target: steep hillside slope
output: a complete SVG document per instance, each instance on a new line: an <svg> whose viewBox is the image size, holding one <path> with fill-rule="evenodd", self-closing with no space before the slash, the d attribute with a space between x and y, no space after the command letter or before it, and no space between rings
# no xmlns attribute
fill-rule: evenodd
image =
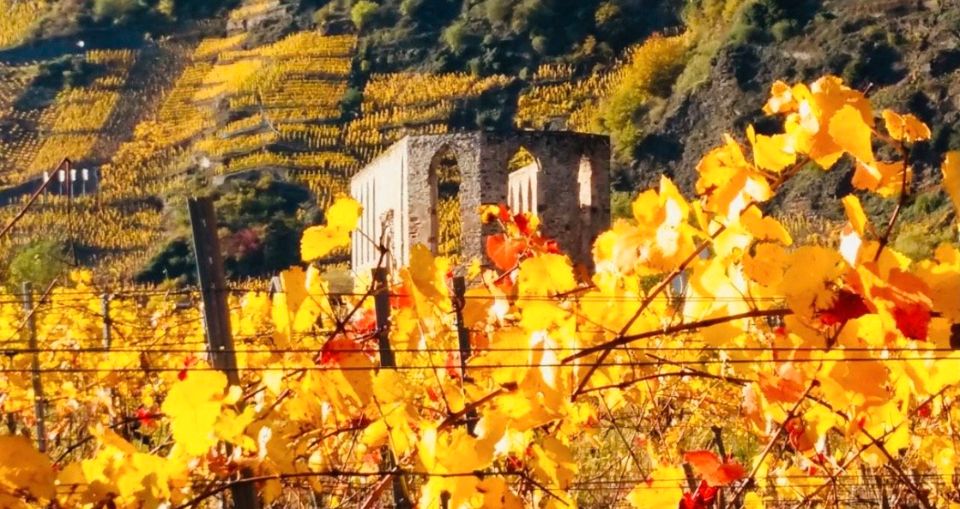
<svg viewBox="0 0 960 509"><path fill-rule="evenodd" d="M914 153L920 185L935 178L933 154L960 147L960 3L954 0L855 2L836 0L686 0L592 0L570 4L556 0L301 0L255 0L207 3L203 9L184 2L14 2L16 19L0 25L0 200L0 221L12 220L26 196L65 156L96 177L71 192L59 180L0 244L6 261L39 239L55 240L79 261L112 278L128 278L146 268L152 279L190 274L183 210L184 196L214 190L234 216L226 219L224 237L236 275L257 276L256 268L289 262L287 257L265 262L264 254L317 218L314 210L345 189L352 173L403 134L475 128L567 129L611 134L616 151L615 180L619 205L635 190L668 173L689 191L698 159L726 133L753 124L762 133L770 126L758 109L774 80L811 80L829 72L868 92L878 104L913 110L934 129L933 142ZM776 205L781 214L836 219L840 212L823 206L824 198L850 193L849 169L842 166L824 176L811 169L792 183ZM948 234L919 235L936 229L950 212L940 194L920 192L907 210L919 226L903 231L904 250L925 250ZM264 175L311 191L309 204L285 187L284 198L267 203L255 197L278 190ZM889 202L867 201L873 214L890 208Z"/></svg>

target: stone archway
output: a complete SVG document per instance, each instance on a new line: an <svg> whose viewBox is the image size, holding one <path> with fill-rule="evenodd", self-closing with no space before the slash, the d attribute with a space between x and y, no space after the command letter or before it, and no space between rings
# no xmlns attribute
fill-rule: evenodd
<svg viewBox="0 0 960 509"><path fill-rule="evenodd" d="M513 154L508 161L508 183L507 204L513 213L526 212L537 213L538 203L538 178L541 168L539 160L525 146L520 146Z"/></svg>
<svg viewBox="0 0 960 509"><path fill-rule="evenodd" d="M429 241L431 250L438 255L458 259L462 252L462 206L460 196L460 189L462 181L462 175L456 154L449 144L445 144L437 150L431 159L428 171L428 178L431 194L430 213L432 217L430 237Z"/></svg>

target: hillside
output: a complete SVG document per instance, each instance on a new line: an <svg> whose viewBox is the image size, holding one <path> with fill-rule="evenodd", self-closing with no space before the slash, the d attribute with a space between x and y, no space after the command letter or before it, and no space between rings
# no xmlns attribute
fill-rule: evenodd
<svg viewBox="0 0 960 509"><path fill-rule="evenodd" d="M960 148L957 71L960 66L960 4L949 0L875 2L756 0L622 0L567 2L545 0L458 2L452 0L175 2L61 2L0 0L0 7L9 13L0 26L0 225L13 219L28 196L65 156L81 170L72 193L58 180L0 244L8 268L23 252L53 251L55 256L95 267L104 278L156 281L190 275L183 198L212 189L219 194L231 275L250 278L297 261L283 245L309 225L363 164L404 134L445 132L462 128L547 128L609 133L614 138L617 201L666 172L689 191L696 160L726 132L740 131L751 122L763 133L766 125L758 108L775 79L808 80L829 72L868 92L878 105L906 106L932 126L931 153ZM780 212L798 218L797 229L815 230L808 213L830 220L841 214L822 203L850 191L849 171L835 170L824 177L809 170L781 195ZM919 194L910 205L898 248L921 253L949 234L939 226L950 214L940 193ZM892 206L880 200L864 201L874 214ZM929 165L919 165L920 182L934 178ZM921 148L915 157L923 162L930 156Z"/></svg>

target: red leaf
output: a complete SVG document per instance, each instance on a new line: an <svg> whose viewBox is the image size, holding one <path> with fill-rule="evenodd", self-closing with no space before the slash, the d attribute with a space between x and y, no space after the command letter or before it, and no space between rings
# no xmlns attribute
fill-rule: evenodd
<svg viewBox="0 0 960 509"><path fill-rule="evenodd" d="M367 308L362 311L356 319L354 319L352 324L354 330L357 334L364 335L372 334L376 329L376 318L375 309ZM398 299L403 297L391 297L391 299Z"/></svg>
<svg viewBox="0 0 960 509"><path fill-rule="evenodd" d="M931 317L930 310L922 304L914 302L908 302L900 305L895 308L892 313L896 323L897 327L905 337L916 340L926 340L928 336L928 328Z"/></svg>
<svg viewBox="0 0 960 509"><path fill-rule="evenodd" d="M412 296L412 293L405 280L398 288L394 289L393 294L390 298L390 306L396 309L408 308L412 308L414 304Z"/></svg>
<svg viewBox="0 0 960 509"><path fill-rule="evenodd" d="M510 222L511 216L509 208L506 204L500 203L499 206L499 220L505 223Z"/></svg>
<svg viewBox="0 0 960 509"><path fill-rule="evenodd" d="M705 480L701 480L701 482L698 487L696 495L702 501L705 506L708 506L713 503L719 488L709 486Z"/></svg>
<svg viewBox="0 0 960 509"><path fill-rule="evenodd" d="M137 410L135 415L140 424L145 427L152 425L154 422L154 416L151 412L144 408L140 406Z"/></svg>
<svg viewBox="0 0 960 509"><path fill-rule="evenodd" d="M343 337L339 337L327 341L321 349L320 364L325 366L340 365L350 354L361 354L361 345L357 342L351 339Z"/></svg>
<svg viewBox="0 0 960 509"><path fill-rule="evenodd" d="M714 502L718 488L711 487L702 479L697 491L693 494L685 492L680 501L678 509L706 509Z"/></svg>
<svg viewBox="0 0 960 509"><path fill-rule="evenodd" d="M794 417L785 423L784 428L787 433L788 441L794 449L801 452L809 451L815 448L814 436L808 432L806 424L800 417Z"/></svg>
<svg viewBox="0 0 960 509"><path fill-rule="evenodd" d="M530 220L528 215L524 213L518 213L513 216L514 223L516 224L521 234L525 236L529 236L534 233L530 227Z"/></svg>
<svg viewBox="0 0 960 509"><path fill-rule="evenodd" d="M502 234L491 235L486 238L486 251L487 255L498 269L505 271L512 269L517 265L520 256L526 248L526 243L521 240L516 240L508 238Z"/></svg>
<svg viewBox="0 0 960 509"><path fill-rule="evenodd" d="M848 321L859 317L870 312L864 300L860 295L845 289L841 289L838 293L831 307L822 311L819 316L820 320L823 324L828 326L837 325L843 325Z"/></svg>
<svg viewBox="0 0 960 509"><path fill-rule="evenodd" d="M744 477L746 473L744 467L734 460L728 459L721 461L719 457L713 452L705 450L691 451L684 454L684 461L690 464L693 468L703 479L711 487L728 485L735 481Z"/></svg>
<svg viewBox="0 0 960 509"><path fill-rule="evenodd" d="M186 379L188 374L188 369L198 363L198 359L194 354L190 354L184 358L183 365L183 369L178 372L178 378L181 382Z"/></svg>
<svg viewBox="0 0 960 509"><path fill-rule="evenodd" d="M679 504L678 509L705 509L705 506L699 501L695 495L688 493L684 493L681 499Z"/></svg>
<svg viewBox="0 0 960 509"><path fill-rule="evenodd" d="M452 379L460 379L462 376L460 361L460 356L459 352L448 352L445 364L445 368L448 376Z"/></svg>

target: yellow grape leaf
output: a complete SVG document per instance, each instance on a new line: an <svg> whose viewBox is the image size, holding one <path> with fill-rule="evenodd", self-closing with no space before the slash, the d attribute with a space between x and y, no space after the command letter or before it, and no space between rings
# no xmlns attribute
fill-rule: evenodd
<svg viewBox="0 0 960 509"><path fill-rule="evenodd" d="M767 114L785 113L789 112L796 111L798 104L794 96L792 87L781 80L778 80L772 85L770 97L764 106L763 111Z"/></svg>
<svg viewBox="0 0 960 509"><path fill-rule="evenodd" d="M960 211L960 151L955 150L947 153L941 167L943 178L943 187L950 197L954 205L956 210Z"/></svg>
<svg viewBox="0 0 960 509"><path fill-rule="evenodd" d="M256 412L252 406L247 406L242 413L238 414L232 410L225 409L218 419L215 425L215 431L217 436L223 440L239 446L248 451L255 451L256 445L251 438L244 435L246 428L253 422L256 417Z"/></svg>
<svg viewBox="0 0 960 509"><path fill-rule="evenodd" d="M744 496L743 503L743 509L764 509L765 505L762 498L755 492L749 492Z"/></svg>
<svg viewBox="0 0 960 509"><path fill-rule="evenodd" d="M904 161L897 161L890 163L879 161L874 161L869 163L857 160L852 182L857 189L873 191L886 197L900 192L904 181ZM911 168L906 168L906 183L910 182L912 178L912 172Z"/></svg>
<svg viewBox="0 0 960 509"><path fill-rule="evenodd" d="M832 289L836 283L836 279L846 270L841 255L834 250L815 246L803 246L790 254L790 260L780 284L781 290L789 307L800 317L811 317L817 310L826 309L834 302L835 295Z"/></svg>
<svg viewBox="0 0 960 509"><path fill-rule="evenodd" d="M824 76L811 84L809 88L801 82L790 89L789 101L784 101L784 111L788 112L784 125L785 132L798 153L804 153L825 170L830 169L844 153L845 147L836 143L835 134L845 136L845 113L837 122L836 133L831 132L832 119L839 110L847 108L859 113L861 119L868 127L872 127L872 109L869 102L863 94L844 85L842 80L835 76ZM786 95L779 86L781 97Z"/></svg>
<svg viewBox="0 0 960 509"><path fill-rule="evenodd" d="M721 214L735 220L746 207L755 202L763 202L772 198L772 191L766 177L747 161L739 144L730 135L725 135L725 144L712 150L701 159L696 168L699 175L696 185L697 194L707 197L706 210Z"/></svg>
<svg viewBox="0 0 960 509"><path fill-rule="evenodd" d="M788 255L783 247L777 244L768 242L757 243L754 249L754 254L745 254L742 261L744 273L751 279L765 286L772 287L781 281L788 259Z"/></svg>
<svg viewBox="0 0 960 509"><path fill-rule="evenodd" d="M349 232L325 226L314 226L305 229L301 241L301 253L303 261L311 261L323 257L335 249L349 245L350 241Z"/></svg>
<svg viewBox="0 0 960 509"><path fill-rule="evenodd" d="M269 505L280 497L283 491L283 484L275 479L271 479L264 482L263 486L259 491L264 500L265 504Z"/></svg>
<svg viewBox="0 0 960 509"><path fill-rule="evenodd" d="M491 294L490 290L484 287L473 287L466 290L464 307L462 312L464 326L469 329L474 327L478 323L486 320L490 313L490 309L495 301L495 297Z"/></svg>
<svg viewBox="0 0 960 509"><path fill-rule="evenodd" d="M161 408L163 413L170 419L173 438L185 451L188 455L196 456L205 455L217 441L214 431L214 427L221 412L222 400L227 383L225 374L215 371L198 371L190 371L186 379L175 384L169 392Z"/></svg>
<svg viewBox="0 0 960 509"><path fill-rule="evenodd" d="M912 143L918 141L930 140L931 132L927 125L912 114L907 114L901 115L886 108L882 113L883 118L888 132L893 139Z"/></svg>
<svg viewBox="0 0 960 509"><path fill-rule="evenodd" d="M325 297L318 295L311 295L305 299L298 309L294 316L293 327L293 331L299 333L311 332L315 326L322 325L322 314L324 310L321 301Z"/></svg>
<svg viewBox="0 0 960 509"><path fill-rule="evenodd" d="M262 382L269 392L275 396L280 394L283 388L282 387L283 378L284 374L282 369L276 369L276 367L271 367L274 369L269 369L262 372L261 377Z"/></svg>
<svg viewBox="0 0 960 509"><path fill-rule="evenodd" d="M796 150L792 143L792 138L784 134L769 135L756 134L753 125L749 125L747 129L747 135L753 149L754 161L757 167L774 172L779 172L796 161Z"/></svg>
<svg viewBox="0 0 960 509"><path fill-rule="evenodd" d="M933 308L954 322L960 321L960 251L948 244L941 244L934 253L934 260L924 260L918 264L917 275L930 287L930 295L933 302Z"/></svg>
<svg viewBox="0 0 960 509"><path fill-rule="evenodd" d="M482 507L489 509L522 509L524 506L522 499L513 492L502 477L487 476L477 485L476 489L483 494L483 502Z"/></svg>
<svg viewBox="0 0 960 509"><path fill-rule="evenodd" d="M327 210L325 214L327 227L350 231L357 227L358 222L363 209L362 205L357 201L350 197L345 195L341 195L336 198L334 202Z"/></svg>
<svg viewBox="0 0 960 509"><path fill-rule="evenodd" d="M428 248L421 244L416 244L411 250L409 272L414 285L430 302L439 303L449 303L448 292L445 278L450 264L444 258L435 258Z"/></svg>
<svg viewBox="0 0 960 509"><path fill-rule="evenodd" d="M756 207L750 207L743 212L740 217L740 223L752 236L758 240L777 241L785 245L791 245L793 241L789 233L783 225L776 219L769 216L763 217L761 211Z"/></svg>
<svg viewBox="0 0 960 509"><path fill-rule="evenodd" d="M845 151L857 159L869 163L874 162L874 157L871 142L871 132L870 127L864 120L860 111L850 105L845 105L832 116L829 126L829 133L835 143Z"/></svg>
<svg viewBox="0 0 960 509"><path fill-rule="evenodd" d="M102 426L95 426L90 428L91 435L97 442L95 453L91 458L70 466L60 475L59 481L87 484L95 498L102 499L109 493L115 494L114 502L117 507L140 507L146 509L155 509L171 499L170 485L175 483L181 485L185 483L188 473L187 462L176 458L175 453L170 457L163 457L139 452L134 446L112 431Z"/></svg>
<svg viewBox="0 0 960 509"><path fill-rule="evenodd" d="M682 468L671 466L660 466L652 472L646 481L639 484L633 489L627 497L628 502L636 509L659 509L677 507L683 496L683 488L686 476Z"/></svg>
<svg viewBox="0 0 960 509"><path fill-rule="evenodd" d="M548 253L522 260L519 267L518 290L521 296L547 296L572 290L577 286L569 259L563 255Z"/></svg>
<svg viewBox="0 0 960 509"><path fill-rule="evenodd" d="M869 221L863 209L859 199L854 195L851 194L844 197L841 201L847 217L857 234L863 236Z"/></svg>
<svg viewBox="0 0 960 509"><path fill-rule="evenodd" d="M21 505L19 500L8 495L14 493L22 491L28 493L33 497L42 501L47 501L53 498L55 494L55 475L52 464L48 457L36 449L27 438L16 436L0 436L0 507L27 507L26 503Z"/></svg>
<svg viewBox="0 0 960 509"><path fill-rule="evenodd" d="M349 245L350 241L350 233L358 224L363 207L356 200L341 194L326 211L326 226L314 226L306 229L301 240L301 255L303 260L308 262L322 257L337 248Z"/></svg>
<svg viewBox="0 0 960 509"><path fill-rule="evenodd" d="M566 487L578 470L577 464L569 447L553 436L544 436L540 444L533 444L531 448L535 459L532 466L534 474L547 485L551 486Z"/></svg>

